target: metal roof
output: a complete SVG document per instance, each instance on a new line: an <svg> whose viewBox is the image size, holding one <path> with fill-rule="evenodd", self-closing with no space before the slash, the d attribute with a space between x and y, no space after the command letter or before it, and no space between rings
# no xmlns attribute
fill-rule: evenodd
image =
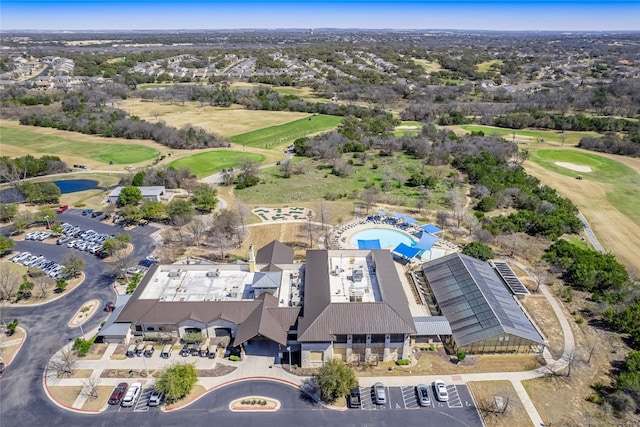
<svg viewBox="0 0 640 427"><path fill-rule="evenodd" d="M493 261L491 264L496 271L506 284L514 295L528 295L530 294L528 290L522 283L507 263L503 261Z"/></svg>
<svg viewBox="0 0 640 427"><path fill-rule="evenodd" d="M416 335L421 336L448 335L452 335L451 327L448 320L443 316L425 316L423 317L413 317L414 323L416 327Z"/></svg>
<svg viewBox="0 0 640 427"><path fill-rule="evenodd" d="M423 264L422 268L442 312L450 323L454 339L460 347L500 334L508 333L544 345L544 340L516 302L501 280L488 263L460 253L455 253Z"/></svg>
<svg viewBox="0 0 640 427"><path fill-rule="evenodd" d="M115 304L116 308L112 311L105 324L101 328L97 336L120 336L125 337L129 331L131 324L129 323L116 323L116 320L127 304L131 297L131 295L126 294L118 296Z"/></svg>

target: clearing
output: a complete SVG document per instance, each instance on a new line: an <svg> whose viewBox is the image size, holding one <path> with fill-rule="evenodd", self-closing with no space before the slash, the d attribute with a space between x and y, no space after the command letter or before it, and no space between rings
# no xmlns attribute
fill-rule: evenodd
<svg viewBox="0 0 640 427"><path fill-rule="evenodd" d="M491 71L492 67L496 64L498 65L496 72L500 73L500 67L503 63L503 61L501 60L493 59L495 60L491 60L480 63L476 65L476 69L480 72L486 72Z"/></svg>
<svg viewBox="0 0 640 427"><path fill-rule="evenodd" d="M521 143L535 143L541 140L545 142L551 142L562 143L562 132L558 131L534 129L523 129L519 130L480 125L453 125L451 126L440 126L444 128L451 130L457 134L466 134L473 131L477 132L482 131L486 135L498 135L508 140L512 140L515 131L515 141ZM602 135L595 132L569 131L564 131L565 145L577 145L583 137L588 136L597 137Z"/></svg>
<svg viewBox="0 0 640 427"><path fill-rule="evenodd" d="M435 72L440 71L443 69L440 64L436 61L429 61L425 59L412 58L413 62L424 68L427 73Z"/></svg>
<svg viewBox="0 0 640 427"><path fill-rule="evenodd" d="M470 382L467 384L475 399L481 415L487 427L508 427L529 425L531 421L518 396L511 382L502 380L504 381L486 381ZM501 398L504 406L500 407L496 404L496 397Z"/></svg>
<svg viewBox="0 0 640 427"><path fill-rule="evenodd" d="M220 172L224 168L226 169L232 167L235 169L239 167L244 159L248 159L259 164L266 159L264 155L240 151L222 150L215 151L209 151L182 158L171 162L168 166L178 169L186 167L200 179L207 176Z"/></svg>
<svg viewBox="0 0 640 427"><path fill-rule="evenodd" d="M228 108L216 107L196 102L172 103L157 101L150 102L139 99L128 99L122 103L122 109L149 122L163 121L168 125L180 128L188 124L200 127L208 131L225 137L229 137L274 125L286 123L310 116L308 113L290 112L280 112L256 110L248 110L244 106L234 105Z"/></svg>

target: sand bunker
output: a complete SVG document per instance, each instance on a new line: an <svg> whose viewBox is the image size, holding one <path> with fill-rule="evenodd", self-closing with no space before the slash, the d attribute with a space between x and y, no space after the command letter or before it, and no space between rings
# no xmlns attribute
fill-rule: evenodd
<svg viewBox="0 0 640 427"><path fill-rule="evenodd" d="M566 162L555 162L556 165L562 167L575 171L580 172L592 172L592 169L588 166L580 165L572 163Z"/></svg>

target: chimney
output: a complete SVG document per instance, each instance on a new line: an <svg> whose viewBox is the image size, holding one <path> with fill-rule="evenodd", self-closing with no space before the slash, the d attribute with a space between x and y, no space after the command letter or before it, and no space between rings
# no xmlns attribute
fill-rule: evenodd
<svg viewBox="0 0 640 427"><path fill-rule="evenodd" d="M252 273L256 271L255 266L255 256L253 246L253 244L250 244L249 251L249 264L250 272Z"/></svg>

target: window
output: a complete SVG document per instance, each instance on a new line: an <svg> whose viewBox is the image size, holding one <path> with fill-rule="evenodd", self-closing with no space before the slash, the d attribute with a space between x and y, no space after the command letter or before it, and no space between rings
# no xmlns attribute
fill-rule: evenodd
<svg viewBox="0 0 640 427"><path fill-rule="evenodd" d="M385 335L383 334L373 334L375 335L371 335L371 343L384 343L385 341Z"/></svg>
<svg viewBox="0 0 640 427"><path fill-rule="evenodd" d="M347 335L336 335L336 339L333 341L336 343L347 343Z"/></svg>
<svg viewBox="0 0 640 427"><path fill-rule="evenodd" d="M397 343L404 342L404 339L405 335L403 334L390 334L390 342Z"/></svg>
<svg viewBox="0 0 640 427"><path fill-rule="evenodd" d="M362 334L358 334L360 335L353 335L353 343L366 343L366 335Z"/></svg>
<svg viewBox="0 0 640 427"><path fill-rule="evenodd" d="M147 327L146 330L149 331L155 331L155 327Z"/></svg>
<svg viewBox="0 0 640 427"><path fill-rule="evenodd" d="M142 332L142 326L140 325L136 325L135 330L138 332Z"/></svg>
<svg viewBox="0 0 640 427"><path fill-rule="evenodd" d="M311 351L310 354L310 361L313 362L322 362L323 360L323 354L325 354L321 351Z"/></svg>

